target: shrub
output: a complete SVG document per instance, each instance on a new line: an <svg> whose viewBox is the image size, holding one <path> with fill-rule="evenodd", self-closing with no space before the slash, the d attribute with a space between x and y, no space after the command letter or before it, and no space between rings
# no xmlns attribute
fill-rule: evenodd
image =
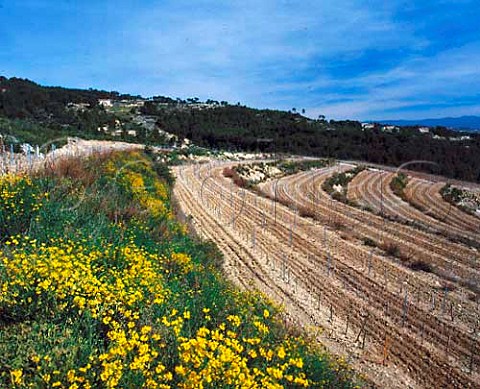
<svg viewBox="0 0 480 389"><path fill-rule="evenodd" d="M428 273L432 273L433 271L432 267L430 264L420 260L413 262L409 265L410 269L414 270L415 271L423 271Z"/></svg>
<svg viewBox="0 0 480 389"><path fill-rule="evenodd" d="M223 173L224 177L231 178L233 177L235 172L234 171L233 169L229 167L225 167L223 170Z"/></svg>
<svg viewBox="0 0 480 389"><path fill-rule="evenodd" d="M367 246L373 247L377 247L377 243L372 239L368 237L363 237L362 240L363 244L365 244Z"/></svg>
<svg viewBox="0 0 480 389"><path fill-rule="evenodd" d="M406 187L408 183L408 176L401 172L400 171L390 182L390 187L394 193L398 196L403 199L405 198L404 190Z"/></svg>
<svg viewBox="0 0 480 389"><path fill-rule="evenodd" d="M387 255L399 258L401 257L401 253L400 249L397 244L392 243L388 243L384 248L385 251Z"/></svg>

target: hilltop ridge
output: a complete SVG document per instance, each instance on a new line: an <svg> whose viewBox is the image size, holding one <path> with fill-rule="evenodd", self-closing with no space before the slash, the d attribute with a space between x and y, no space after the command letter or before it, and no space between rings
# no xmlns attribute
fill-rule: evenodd
<svg viewBox="0 0 480 389"><path fill-rule="evenodd" d="M41 144L60 138L70 136L98 139L121 140L143 144L177 146L181 143L216 149L246 151L285 152L311 156L363 161L385 165L398 166L420 160L429 162L410 164L409 168L458 179L476 182L480 181L480 133L459 133L444 127L432 127L425 130L418 126L391 126L363 123L351 120L327 120L321 114L316 120L306 117L295 110L288 111L250 108L239 104L234 105L209 99L203 102L196 98L183 99L160 96L148 98L92 89L86 90L55 87L44 87L28 80L1 77L0 82L0 131L6 144L14 144L17 150L22 142Z"/></svg>

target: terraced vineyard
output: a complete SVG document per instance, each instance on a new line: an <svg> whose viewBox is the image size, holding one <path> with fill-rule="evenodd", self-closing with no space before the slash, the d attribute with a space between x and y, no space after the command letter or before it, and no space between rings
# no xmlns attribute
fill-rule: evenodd
<svg viewBox="0 0 480 389"><path fill-rule="evenodd" d="M260 184L257 193L240 188L222 174L224 169L234 167L234 162L177 167L176 196L184 212L192 218L199 234L216 242L226 257L225 271L243 288L258 288L278 302L284 304L289 320L306 328L323 327L315 335L333 351L346 356L352 365L378 387L419 388L445 387L464 388L480 387L478 344L479 319L480 271L477 248L454 240L443 232L464 233L469 240L477 239L473 217L460 218L459 210L455 210L456 217L441 217L443 203L437 198L425 212L396 197L388 185L389 173L363 171L350 182L349 196L355 193L372 211L338 202L322 189L322 183L336 173L351 170L351 165L341 164L296 174ZM407 197L412 201L424 195L408 186ZM385 215L373 213L381 206ZM460 220L469 225L471 229L463 228Z"/></svg>
<svg viewBox="0 0 480 389"><path fill-rule="evenodd" d="M377 213L388 216L401 222L412 224L421 229L453 239L462 240L468 239L474 244L480 241L480 219L469 215L443 200L440 194L440 190L445 183L435 183L411 177L405 191L405 201L394 193L389 184L396 174L390 172L368 169L357 175L349 185L349 199L369 207Z"/></svg>
<svg viewBox="0 0 480 389"><path fill-rule="evenodd" d="M417 178L411 178L406 188L405 193L407 198L410 203L420 209L425 213L442 222L447 224L451 227L461 231L465 234L474 236L476 240L480 240L480 218L462 211L443 199L440 192L444 184L440 182L434 183Z"/></svg>

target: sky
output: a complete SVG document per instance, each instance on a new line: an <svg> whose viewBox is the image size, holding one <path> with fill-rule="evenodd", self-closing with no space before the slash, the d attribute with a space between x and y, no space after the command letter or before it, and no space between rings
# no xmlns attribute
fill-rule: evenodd
<svg viewBox="0 0 480 389"><path fill-rule="evenodd" d="M480 115L480 1L476 0L258 0L224 1L200 0L62 0L0 0L0 76L27 78L44 85L111 90L145 96L198 97L203 100L210 98L260 108L306 110L306 116L362 120L435 118L449 116Z"/></svg>

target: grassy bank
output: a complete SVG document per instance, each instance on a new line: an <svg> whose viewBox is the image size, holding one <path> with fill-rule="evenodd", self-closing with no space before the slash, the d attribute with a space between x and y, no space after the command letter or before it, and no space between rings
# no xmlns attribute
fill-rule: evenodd
<svg viewBox="0 0 480 389"><path fill-rule="evenodd" d="M241 293L223 278L220 268L221 256L214 246L190 237L185 227L174 219L170 195L172 179L167 169L139 153L108 154L95 159L63 161L36 177L4 176L0 181L0 387L55 388L278 388L316 387L354 388L350 373L341 361L333 361L306 340L290 333L282 326L278 309L259 293Z"/></svg>

